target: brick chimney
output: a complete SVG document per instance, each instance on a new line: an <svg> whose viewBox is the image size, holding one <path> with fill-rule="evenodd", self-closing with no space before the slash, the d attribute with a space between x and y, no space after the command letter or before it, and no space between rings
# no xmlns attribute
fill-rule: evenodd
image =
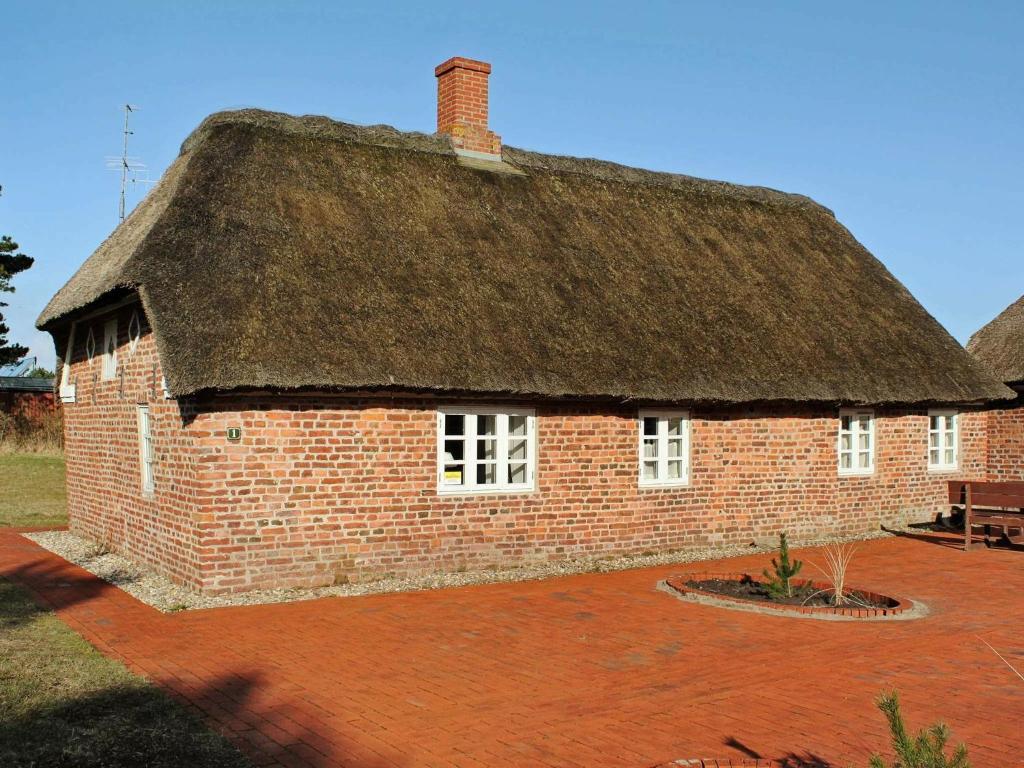
<svg viewBox="0 0 1024 768"><path fill-rule="evenodd" d="M434 68L438 86L437 121L437 133L448 135L456 152L463 155L484 159L501 161L501 138L488 129L488 77L491 71L491 64L460 57L454 57Z"/></svg>

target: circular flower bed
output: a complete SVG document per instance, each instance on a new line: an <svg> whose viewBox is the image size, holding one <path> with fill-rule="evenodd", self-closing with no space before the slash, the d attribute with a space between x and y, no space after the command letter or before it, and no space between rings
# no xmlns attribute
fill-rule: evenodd
<svg viewBox="0 0 1024 768"><path fill-rule="evenodd" d="M669 588L684 596L712 598L717 601L730 602L770 610L818 615L829 615L856 618L890 617L903 613L912 607L911 602L864 590L854 589L845 591L843 605L833 605L833 590L830 584L794 578L794 597L779 599L771 596L764 584L748 574L724 574L690 573L669 578L665 582Z"/></svg>

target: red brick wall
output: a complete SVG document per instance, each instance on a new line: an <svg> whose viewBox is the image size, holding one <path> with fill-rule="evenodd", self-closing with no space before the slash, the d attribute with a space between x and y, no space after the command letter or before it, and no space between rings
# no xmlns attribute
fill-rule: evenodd
<svg viewBox="0 0 1024 768"><path fill-rule="evenodd" d="M39 424L49 416L57 412L58 408L56 400L52 391L24 391L2 390L0 394L0 411L31 426Z"/></svg>
<svg viewBox="0 0 1024 768"><path fill-rule="evenodd" d="M174 578L211 592L321 584L386 575L497 567L577 556L598 556L759 541L786 529L795 537L874 530L883 522L928 518L944 508L944 481L952 476L979 477L986 473L988 413L965 413L961 420L961 472L931 473L926 468L927 412L877 409L875 474L867 477L839 477L836 467L837 411L825 408L691 409L691 485L667 490L637 487L637 409L597 405L537 404L538 463L535 492L488 495L439 495L436 489L436 407L453 401L420 397L293 396L230 396L180 401L163 399L155 343L146 326L133 352L127 338L131 306L119 310L118 377L105 382L100 374L104 316L79 325L71 371L78 401L65 407L69 510L72 529L99 539ZM150 404L155 440L155 493L148 497L141 492L136 403ZM91 362L84 358L88 325L95 330L97 354ZM229 426L243 429L238 444L225 440Z"/></svg>
<svg viewBox="0 0 1024 768"><path fill-rule="evenodd" d="M691 486L680 489L638 489L636 409L577 405L539 405L537 491L517 494L449 496L436 493L436 406L443 402L418 399L218 398L199 409L193 429L197 444L202 588L214 592L262 587L328 584L337 579L508 566L525 562L749 542L787 530L795 536L875 530L881 522L928 518L943 509L946 478L984 474L985 442L983 414L964 414L961 424L961 474L926 471L926 412L878 411L876 472L870 477L839 477L836 468L837 413L831 409L692 411ZM231 425L243 429L239 444L226 443L223 432Z"/></svg>
<svg viewBox="0 0 1024 768"><path fill-rule="evenodd" d="M70 529L107 544L183 583L196 583L198 576L196 534L194 520L194 467L191 437L184 424L189 412L182 412L177 401L164 399L161 384L162 376L154 341L140 309L142 332L134 351L128 341L128 325L135 307L126 307L77 325L70 376L76 387L76 402L64 404L69 518ZM137 409L139 403L150 404L155 450L155 492L149 496L142 494ZM116 379L104 380L101 373L104 322L113 315L118 318L118 367ZM94 331L96 354L90 362L86 355L86 342L90 326Z"/></svg>
<svg viewBox="0 0 1024 768"><path fill-rule="evenodd" d="M1015 402L1015 407L988 411L986 415L989 445L988 462L988 479L993 480L1024 480L1024 394Z"/></svg>

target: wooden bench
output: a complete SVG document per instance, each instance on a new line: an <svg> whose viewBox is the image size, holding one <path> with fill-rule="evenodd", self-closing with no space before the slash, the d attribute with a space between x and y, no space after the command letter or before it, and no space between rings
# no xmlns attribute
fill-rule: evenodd
<svg viewBox="0 0 1024 768"><path fill-rule="evenodd" d="M985 526L985 544L989 545L989 534L992 527L1002 528L1004 536L1012 543L1017 544L1024 543L1024 481L1002 481L998 482L976 481L948 481L949 504L964 506L965 551L970 549L973 526ZM1018 532L1014 535L1010 535L1013 530Z"/></svg>

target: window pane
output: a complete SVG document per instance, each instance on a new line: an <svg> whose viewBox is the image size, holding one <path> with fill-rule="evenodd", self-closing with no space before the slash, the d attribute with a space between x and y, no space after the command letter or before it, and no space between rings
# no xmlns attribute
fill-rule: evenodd
<svg viewBox="0 0 1024 768"><path fill-rule="evenodd" d="M869 439L869 435L862 432L859 436L858 443L860 450L866 450L870 448Z"/></svg>
<svg viewBox="0 0 1024 768"><path fill-rule="evenodd" d="M653 436L658 434L658 417L644 417L643 422L643 434Z"/></svg>
<svg viewBox="0 0 1024 768"><path fill-rule="evenodd" d="M945 464L952 466L955 462L954 455L954 451L951 449L947 449L945 452Z"/></svg>
<svg viewBox="0 0 1024 768"><path fill-rule="evenodd" d="M930 416L930 424L929 426L930 430L935 431L941 429L940 425L941 417L937 416Z"/></svg>
<svg viewBox="0 0 1024 768"><path fill-rule="evenodd" d="M461 465L445 465L444 472L444 485L460 485L464 484L464 477L465 467Z"/></svg>
<svg viewBox="0 0 1024 768"><path fill-rule="evenodd" d="M683 475L682 469L683 465L681 460L669 460L667 465L668 475L668 479L681 479Z"/></svg>
<svg viewBox="0 0 1024 768"><path fill-rule="evenodd" d="M840 464L841 468L846 469L852 468L852 455L848 452L843 452L840 457Z"/></svg>
<svg viewBox="0 0 1024 768"><path fill-rule="evenodd" d="M848 433L844 433L841 437L841 443L840 443L842 451L850 451L852 448L852 435Z"/></svg>
<svg viewBox="0 0 1024 768"><path fill-rule="evenodd" d="M509 465L508 470L508 482L515 484L527 483L527 465L524 463L514 463Z"/></svg>
<svg viewBox="0 0 1024 768"><path fill-rule="evenodd" d="M870 417L866 415L861 415L857 417L860 430L864 432L868 432L870 427Z"/></svg>
<svg viewBox="0 0 1024 768"><path fill-rule="evenodd" d="M670 439L668 442L668 457L672 458L676 457L680 457L683 455L682 450L682 439Z"/></svg>
<svg viewBox="0 0 1024 768"><path fill-rule="evenodd" d="M527 433L527 417L520 415L509 415L509 422L508 431L510 435L520 435L525 436Z"/></svg>
<svg viewBox="0 0 1024 768"><path fill-rule="evenodd" d="M870 454L867 452L860 452L859 455L858 467L861 468L865 468L865 469L870 467Z"/></svg>
<svg viewBox="0 0 1024 768"><path fill-rule="evenodd" d="M476 468L476 481L478 485L489 485L497 483L497 476L496 465L492 463L490 464L478 464Z"/></svg>
<svg viewBox="0 0 1024 768"><path fill-rule="evenodd" d="M929 448L937 448L939 445L939 433L934 432L929 435Z"/></svg>
<svg viewBox="0 0 1024 768"><path fill-rule="evenodd" d="M497 458L497 439L482 439L477 441L477 460L493 460Z"/></svg>
<svg viewBox="0 0 1024 768"><path fill-rule="evenodd" d="M463 461L465 457L464 451L465 449L465 440L444 440L444 456L445 460L450 462Z"/></svg>
<svg viewBox="0 0 1024 768"><path fill-rule="evenodd" d="M487 415L477 415L477 435L497 435L497 416L492 413Z"/></svg>
<svg viewBox="0 0 1024 768"><path fill-rule="evenodd" d="M682 419L674 417L668 419L668 436L678 436L682 435Z"/></svg>
<svg viewBox="0 0 1024 768"><path fill-rule="evenodd" d="M851 416L845 415L841 417L841 430L846 431L850 431L852 424Z"/></svg>
<svg viewBox="0 0 1024 768"><path fill-rule="evenodd" d="M453 435L455 436L464 435L465 415L448 414L444 416L445 435Z"/></svg>
<svg viewBox="0 0 1024 768"><path fill-rule="evenodd" d="M933 449L929 451L929 460L930 464L934 465L938 465L939 461L940 453L938 449Z"/></svg>
<svg viewBox="0 0 1024 768"><path fill-rule="evenodd" d="M657 480L657 462L644 461L642 468L642 475L645 480Z"/></svg>
<svg viewBox="0 0 1024 768"><path fill-rule="evenodd" d="M657 440L645 439L643 441L643 456L646 458L654 458L658 456L657 444Z"/></svg>
<svg viewBox="0 0 1024 768"><path fill-rule="evenodd" d="M510 440L509 447L508 456L510 460L526 460L528 455L527 452L527 440L523 439L516 440Z"/></svg>

